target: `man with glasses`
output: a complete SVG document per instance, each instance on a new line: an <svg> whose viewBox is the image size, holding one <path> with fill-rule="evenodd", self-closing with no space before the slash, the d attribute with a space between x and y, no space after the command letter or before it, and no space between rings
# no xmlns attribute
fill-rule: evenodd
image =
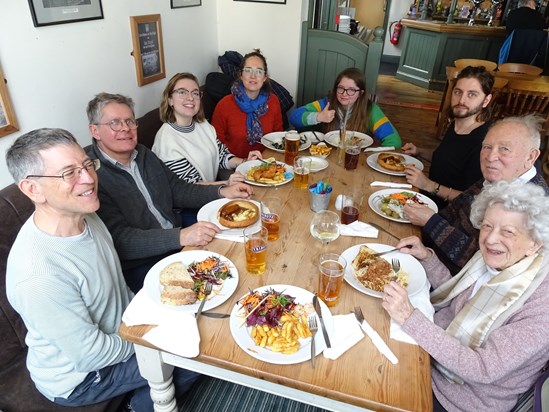
<svg viewBox="0 0 549 412"><path fill-rule="evenodd" d="M174 210L185 208L198 209L207 203L220 197L235 198L248 198L252 193L252 188L242 182L231 185L202 185L190 184L180 179L151 151L144 146L137 144L137 122L133 111L134 104L131 98L117 94L99 93L88 103L87 112L93 144L85 149L91 158L101 160L102 166L98 172L101 206L98 213L109 229L120 257L125 278L131 289L135 292L142 288L145 274L160 259L179 250L185 246L203 246L208 244L220 230L214 223L204 221L182 228L179 217Z"/></svg>
<svg viewBox="0 0 549 412"><path fill-rule="evenodd" d="M123 313L133 296L124 281L119 260L107 228L95 213L99 207L97 171L101 162L89 158L70 133L61 129L39 129L20 136L9 149L6 155L8 168L19 188L35 204L35 212L23 225L13 245L8 258L6 274L6 292L9 302L22 318L28 331L25 341L28 345L27 366L37 388L45 397L59 405L75 407L99 403L134 390L131 404L134 411L152 411L153 406L147 381L140 376L132 344L122 339L117 333ZM187 391L199 375L177 368L174 372L174 380L178 397Z"/></svg>

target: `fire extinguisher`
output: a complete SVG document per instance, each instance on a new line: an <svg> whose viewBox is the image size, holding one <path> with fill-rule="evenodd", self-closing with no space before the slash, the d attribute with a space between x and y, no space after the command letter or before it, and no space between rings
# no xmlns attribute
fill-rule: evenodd
<svg viewBox="0 0 549 412"><path fill-rule="evenodd" d="M391 32L394 24L394 29L391 34L391 38L390 41L393 45L397 45L399 41L400 34L402 29L402 25L400 19L399 21L395 21L391 23L389 30Z"/></svg>

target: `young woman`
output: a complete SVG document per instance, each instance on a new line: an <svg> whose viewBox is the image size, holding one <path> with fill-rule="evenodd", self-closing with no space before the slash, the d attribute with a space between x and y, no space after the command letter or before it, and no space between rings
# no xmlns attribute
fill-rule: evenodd
<svg viewBox="0 0 549 412"><path fill-rule="evenodd" d="M346 130L365 133L376 139L381 146L400 148L402 144L400 136L378 105L369 101L366 91L366 83L364 75L358 68L347 68L338 74L329 96L295 109L290 115L290 123L297 129L324 123L324 132L340 129L344 119L347 115Z"/></svg>
<svg viewBox="0 0 549 412"><path fill-rule="evenodd" d="M221 99L214 110L212 121L220 141L224 143L232 153L245 159L252 150L264 151L264 146L259 142L264 134L283 130L282 114L279 100L270 90L269 78L266 58L257 50L245 55L240 68L239 77L231 89L231 94Z"/></svg>

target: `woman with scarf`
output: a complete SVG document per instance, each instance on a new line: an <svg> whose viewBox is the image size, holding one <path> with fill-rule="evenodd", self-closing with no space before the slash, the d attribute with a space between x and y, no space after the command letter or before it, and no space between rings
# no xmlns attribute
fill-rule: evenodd
<svg viewBox="0 0 549 412"><path fill-rule="evenodd" d="M480 230L479 250L454 278L430 249L426 248L417 237L403 238L396 247L403 253L408 253L418 258L425 269L432 287L431 300L435 309L434 321L431 321L411 305L405 289L393 281L385 287L382 306L395 321L431 356L434 411L510 411L521 394L527 391L534 383L549 359L549 261L547 252L549 248L549 198L539 186L529 183L511 183L502 181L485 188L477 197L472 206L470 217L472 224Z"/></svg>
<svg viewBox="0 0 549 412"><path fill-rule="evenodd" d="M369 102L366 90L366 81L363 73L358 68L347 68L338 74L329 96L295 109L290 115L289 121L295 128L299 129L324 123L323 133L339 129L345 126L345 130L365 133L374 138L377 144L386 147L401 148L402 142L399 134L377 104ZM341 124L347 119L346 125Z"/></svg>
<svg viewBox="0 0 549 412"><path fill-rule="evenodd" d="M269 78L266 59L258 49L245 55L241 64L239 78L231 88L231 94L221 99L216 106L212 119L212 124L216 130L219 140L227 146L229 151L242 158L247 158L250 151L255 150L264 151L264 146L259 142L264 134L283 130L282 114L279 100L270 90Z"/></svg>
<svg viewBox="0 0 549 412"><path fill-rule="evenodd" d="M164 123L157 133L152 150L179 178L189 183L206 184L219 184L219 179L223 181L235 168L246 160L261 159L261 153L257 151L252 151L244 158L238 157L231 153L225 145L218 140L215 129L205 118L201 100L202 94L199 88L198 80L192 73L178 73L170 79L163 92L160 107L160 118ZM225 183L230 184L244 181L244 176L236 172L229 175Z"/></svg>

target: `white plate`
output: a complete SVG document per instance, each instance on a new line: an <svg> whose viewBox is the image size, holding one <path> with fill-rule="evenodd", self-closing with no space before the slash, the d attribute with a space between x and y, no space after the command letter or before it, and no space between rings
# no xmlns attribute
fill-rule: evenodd
<svg viewBox="0 0 549 412"><path fill-rule="evenodd" d="M283 181L279 183L273 184L261 183L246 179L245 178L245 182L252 185L266 187L279 186L290 182L294 178L293 173L293 167L286 164L282 162L276 162L284 165L286 173L291 175ZM251 160L240 164L235 170L239 172L246 177L248 170L253 167L263 164L260 160Z"/></svg>
<svg viewBox="0 0 549 412"><path fill-rule="evenodd" d="M402 223L410 223L410 221L406 219L396 218L387 215L381 211L382 196L385 197L395 193L406 192L413 193L417 195L420 200L437 213L439 209L433 200L426 196L411 190L405 189L396 189L385 189L377 191L371 194L368 200L368 203L370 207L374 212L383 217L390 220Z"/></svg>
<svg viewBox="0 0 549 412"><path fill-rule="evenodd" d="M320 142L324 141L325 135L324 137L324 133L316 131L305 131L298 134L306 136L311 143L312 144L316 144Z"/></svg>
<svg viewBox="0 0 549 412"><path fill-rule="evenodd" d="M178 261L188 265L196 261L201 261L211 256L216 256L222 261L228 263L232 277L227 279L220 285L214 286L212 294L208 298L203 309L205 311L210 310L224 303L235 291L238 285L239 276L238 271L234 264L226 257L217 253L203 250L196 250L194 251L184 251L165 257L154 265L147 274L144 281L144 288L146 293L154 302L163 307L186 312L196 313L201 301L197 300L194 304L177 306L169 305L161 303L160 299L160 295L162 287L159 280L160 273L164 268L170 264Z"/></svg>
<svg viewBox="0 0 549 412"><path fill-rule="evenodd" d="M314 173L323 170L327 168L329 164L327 160L324 158L320 156L306 156L311 159L311 167L310 171Z"/></svg>
<svg viewBox="0 0 549 412"><path fill-rule="evenodd" d="M390 175L399 176L406 176L405 172L391 171L386 169L382 167L377 163L377 159L380 153L390 153L398 155L403 156L405 160L405 164L412 164L420 170L424 169L423 163L416 158L405 154L400 153L388 152L381 152L379 153L375 153L371 155L367 158L367 164L373 169L382 173Z"/></svg>
<svg viewBox="0 0 549 412"><path fill-rule="evenodd" d="M335 147L339 147L340 137L340 130L335 130L327 133L324 137L324 141ZM361 139L360 148L362 149L367 147L373 144L373 139L369 135L362 133L358 132L354 132L348 131L348 133L353 133L357 137Z"/></svg>
<svg viewBox="0 0 549 412"><path fill-rule="evenodd" d="M221 207L227 203L236 199L221 198L223 199L217 199L206 204L198 211L197 216L197 221L207 221L213 223L221 228L226 228L218 220L218 212ZM243 235L243 228L227 228L221 234L228 235ZM260 203L254 200L246 200L255 204L258 208L258 210L261 210L261 206ZM261 220L259 216L258 220L251 226L255 226L259 227L261 224Z"/></svg>
<svg viewBox="0 0 549 412"><path fill-rule="evenodd" d="M396 251L381 257L391 263L391 258L398 258L401 264L401 268L408 274L408 282L407 291L410 296L415 294L421 291L427 280L425 271L423 267L415 257ZM350 247L341 254L347 260L347 265L344 278L347 283L357 290L368 295L380 298L384 295L382 292L375 291L364 286L355 276L351 263L358 254L362 244ZM364 244L377 252L381 252L394 248L392 246L381 244Z"/></svg>
<svg viewBox="0 0 549 412"><path fill-rule="evenodd" d="M284 132L274 132L266 134L262 137L261 142L264 146L270 149L280 153L284 153L286 151L283 149L278 149L273 146L272 142L281 143L287 132L283 131ZM299 151L305 150L310 147L311 141L308 137L308 132L306 133L300 133L300 140L302 135L306 140L305 142L300 144Z"/></svg>
<svg viewBox="0 0 549 412"><path fill-rule="evenodd" d="M231 332L235 341L246 353L255 358L269 363L278 364L295 364L311 360L310 359L311 352L310 345L311 338L299 340L301 345L298 351L293 354L283 354L278 352L274 352L269 349L256 346L251 336L251 327L244 326L239 327L243 320L244 316L244 310L237 301L232 311L230 318L230 326ZM313 293L298 287L287 285L271 285L255 289L255 291L261 292L271 289L295 297L295 302L302 304L312 303ZM333 320L329 309L322 300L318 299L320 304L323 317L329 337L332 337L333 327ZM315 343L316 355L319 355L326 347L320 323L317 318L319 329L315 337ZM239 299L240 301L244 296Z"/></svg>

